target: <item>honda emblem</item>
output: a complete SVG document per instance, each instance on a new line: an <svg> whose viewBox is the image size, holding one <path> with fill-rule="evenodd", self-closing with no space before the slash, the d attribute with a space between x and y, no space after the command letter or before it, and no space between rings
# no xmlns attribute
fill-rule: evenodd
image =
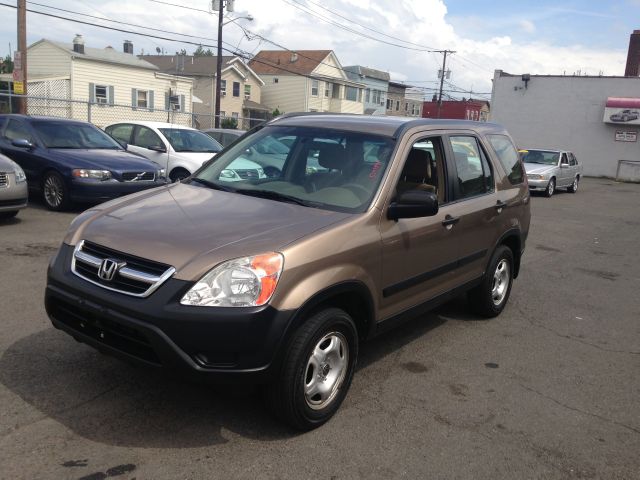
<svg viewBox="0 0 640 480"><path fill-rule="evenodd" d="M105 281L112 281L119 270L127 264L123 262L119 262L116 260L107 258L102 260L101 264L98 271L98 277Z"/></svg>

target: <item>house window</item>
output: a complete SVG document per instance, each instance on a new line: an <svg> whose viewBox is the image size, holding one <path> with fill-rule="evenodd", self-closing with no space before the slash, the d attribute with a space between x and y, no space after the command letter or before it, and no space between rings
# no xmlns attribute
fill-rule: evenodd
<svg viewBox="0 0 640 480"><path fill-rule="evenodd" d="M225 118L226 116L226 112L224 111L220 111L220 118Z"/></svg>
<svg viewBox="0 0 640 480"><path fill-rule="evenodd" d="M353 101L358 101L358 95L359 89L355 87L347 86L346 89L346 97L345 95L346 100Z"/></svg>
<svg viewBox="0 0 640 480"><path fill-rule="evenodd" d="M232 112L232 118L236 119L236 121L239 117L239 113L237 112Z"/></svg>
<svg viewBox="0 0 640 480"><path fill-rule="evenodd" d="M251 85L245 84L244 89L244 93L245 99L250 99L251 95Z"/></svg>
<svg viewBox="0 0 640 480"><path fill-rule="evenodd" d="M101 104L105 104L109 103L109 99L108 94L109 90L108 86L99 85L95 85L94 88L94 92L95 102Z"/></svg>
<svg viewBox="0 0 640 480"><path fill-rule="evenodd" d="M226 80L221 80L220 91L222 96L225 96L226 94Z"/></svg>
<svg viewBox="0 0 640 480"><path fill-rule="evenodd" d="M387 110L391 110L393 105L393 101L391 99L387 99L386 106Z"/></svg>
<svg viewBox="0 0 640 480"><path fill-rule="evenodd" d="M278 77L274 77L273 79L273 83L277 83L279 82L279 78Z"/></svg>
<svg viewBox="0 0 640 480"><path fill-rule="evenodd" d="M181 99L182 95L171 95L169 98L169 109L175 111L180 111L182 110Z"/></svg>
<svg viewBox="0 0 640 480"><path fill-rule="evenodd" d="M400 105L400 101L398 100L396 100L396 104L395 109L397 111L399 111Z"/></svg>
<svg viewBox="0 0 640 480"><path fill-rule="evenodd" d="M240 83L238 82L233 82L233 96L235 97L239 97L240 95Z"/></svg>
<svg viewBox="0 0 640 480"><path fill-rule="evenodd" d="M338 99L340 98L340 94L341 86L337 84L332 84L332 98L334 99Z"/></svg>
<svg viewBox="0 0 640 480"><path fill-rule="evenodd" d="M148 108L148 91L144 90L137 90L136 93L136 106L139 108Z"/></svg>
<svg viewBox="0 0 640 480"><path fill-rule="evenodd" d="M333 84L329 83L330 82L325 82L325 87L324 94L325 98L329 98L331 96L331 92Z"/></svg>
<svg viewBox="0 0 640 480"><path fill-rule="evenodd" d="M318 80L312 80L311 91L311 95L317 98L319 89L319 84Z"/></svg>
<svg viewBox="0 0 640 480"><path fill-rule="evenodd" d="M380 103L379 101L380 106L385 106L385 103L386 101L388 105L388 100L386 100L383 92L381 92L380 99Z"/></svg>
<svg viewBox="0 0 640 480"><path fill-rule="evenodd" d="M408 109L408 104L409 103L405 102L405 110L407 113Z"/></svg>
<svg viewBox="0 0 640 480"><path fill-rule="evenodd" d="M365 91L365 101L366 103L370 103L370 96L371 90L367 88Z"/></svg>

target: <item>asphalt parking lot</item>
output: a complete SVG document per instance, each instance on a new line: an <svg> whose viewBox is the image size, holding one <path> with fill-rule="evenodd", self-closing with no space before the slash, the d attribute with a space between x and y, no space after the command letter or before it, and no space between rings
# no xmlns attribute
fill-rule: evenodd
<svg viewBox="0 0 640 480"><path fill-rule="evenodd" d="M560 192L552 198L532 197L532 228L520 276L516 281L506 310L496 320L480 320L466 313L464 299L456 300L363 346L354 383L338 414L327 425L306 434L294 434L270 418L252 391L189 384L122 363L79 343L51 327L43 308L46 266L75 213L52 213L37 204L20 213L17 219L0 224L0 325L0 477L8 479L149 479L310 478L317 479L388 478L489 479L577 478L640 479L640 203L640 184L621 184L605 179L584 179L576 195Z"/></svg>

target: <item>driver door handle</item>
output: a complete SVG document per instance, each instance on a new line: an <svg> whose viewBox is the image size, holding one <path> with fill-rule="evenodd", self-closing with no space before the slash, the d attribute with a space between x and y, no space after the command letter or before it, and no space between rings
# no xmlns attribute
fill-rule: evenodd
<svg viewBox="0 0 640 480"><path fill-rule="evenodd" d="M498 200L494 208L496 209L498 213L502 213L501 212L507 205L506 203L501 201L502 200Z"/></svg>
<svg viewBox="0 0 640 480"><path fill-rule="evenodd" d="M452 217L451 215L447 214L442 222L442 224L445 228L450 229L454 226L453 225L459 222L460 218L458 217Z"/></svg>

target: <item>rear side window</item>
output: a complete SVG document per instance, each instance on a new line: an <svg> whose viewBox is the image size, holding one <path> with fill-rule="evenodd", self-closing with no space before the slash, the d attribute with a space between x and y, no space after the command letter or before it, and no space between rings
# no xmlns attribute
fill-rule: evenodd
<svg viewBox="0 0 640 480"><path fill-rule="evenodd" d="M505 169L509 180L511 184L517 184L522 183L524 178L522 165L519 158L517 151L508 137L504 135L495 135L487 135L489 142L497 155L499 160Z"/></svg>
<svg viewBox="0 0 640 480"><path fill-rule="evenodd" d="M117 140L124 143L130 143L131 139L131 134L133 129L133 125L127 124L122 124L118 125L112 126L106 129L107 133Z"/></svg>

